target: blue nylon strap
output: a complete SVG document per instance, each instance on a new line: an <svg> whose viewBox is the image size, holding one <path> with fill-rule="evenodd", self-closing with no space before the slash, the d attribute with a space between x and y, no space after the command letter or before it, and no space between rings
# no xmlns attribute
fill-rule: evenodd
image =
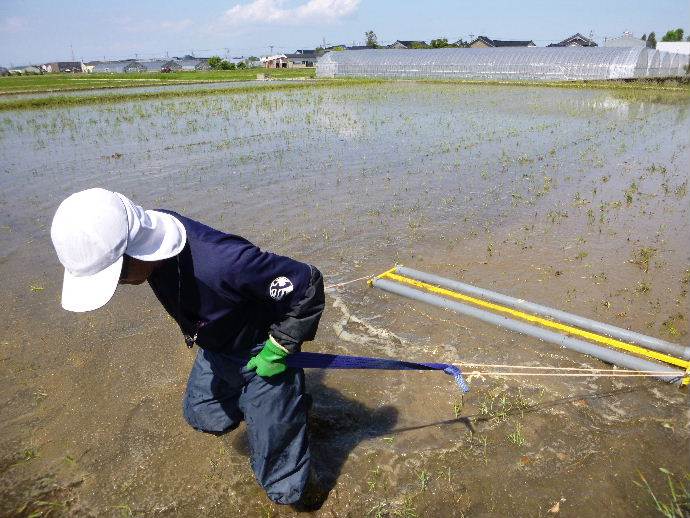
<svg viewBox="0 0 690 518"><path fill-rule="evenodd" d="M343 369L405 370L435 370L442 371L454 377L455 381L464 394L470 391L460 369L452 364L420 362L421 363L380 358L365 357L309 352L298 352L290 354L286 357L286 364L291 367L298 368ZM231 360L242 365L247 364L248 358L242 358L229 354Z"/></svg>
<svg viewBox="0 0 690 518"><path fill-rule="evenodd" d="M441 363L413 362L379 358L363 357L307 352L291 353L286 359L286 364L291 367L300 368L352 369L402 370L439 370L453 376L460 389L466 393L469 389L459 368L453 365Z"/></svg>

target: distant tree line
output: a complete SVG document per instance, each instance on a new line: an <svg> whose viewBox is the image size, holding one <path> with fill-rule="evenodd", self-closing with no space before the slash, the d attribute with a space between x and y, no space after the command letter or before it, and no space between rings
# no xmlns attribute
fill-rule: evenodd
<svg viewBox="0 0 690 518"><path fill-rule="evenodd" d="M457 42L453 43L448 42L447 38L439 38L437 39L432 39L430 42L430 46L433 48L461 48L469 46L469 42L464 41L461 37Z"/></svg>
<svg viewBox="0 0 690 518"><path fill-rule="evenodd" d="M246 63L243 60L236 64L230 62L218 56L211 56L208 61L209 67L213 70L228 70L243 69L247 67Z"/></svg>

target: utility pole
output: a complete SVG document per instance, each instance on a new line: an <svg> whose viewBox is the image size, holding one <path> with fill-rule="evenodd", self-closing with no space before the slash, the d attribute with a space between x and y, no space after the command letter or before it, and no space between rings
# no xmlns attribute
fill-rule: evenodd
<svg viewBox="0 0 690 518"><path fill-rule="evenodd" d="M72 44L70 43L71 60L73 63L75 60L74 53Z"/></svg>
<svg viewBox="0 0 690 518"><path fill-rule="evenodd" d="M270 51L270 55L273 55L273 51L274 45L269 45Z"/></svg>
<svg viewBox="0 0 690 518"><path fill-rule="evenodd" d="M169 53L167 49L165 52L166 59L169 59Z"/></svg>
<svg viewBox="0 0 690 518"><path fill-rule="evenodd" d="M225 54L225 58L226 60L229 59L229 50L228 48L224 48Z"/></svg>

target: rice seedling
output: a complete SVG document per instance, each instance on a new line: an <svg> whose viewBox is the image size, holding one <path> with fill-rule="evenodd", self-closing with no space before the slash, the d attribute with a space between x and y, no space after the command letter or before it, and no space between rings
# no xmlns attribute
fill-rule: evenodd
<svg viewBox="0 0 690 518"><path fill-rule="evenodd" d="M686 518L690 512L690 474L685 474L684 478L677 476L667 469L662 467L658 469L666 476L666 486L664 489L665 495L659 494L659 491L655 492L643 474L639 472L639 477L642 482L632 481L638 486L646 490L648 494L651 498L658 513L666 518Z"/></svg>

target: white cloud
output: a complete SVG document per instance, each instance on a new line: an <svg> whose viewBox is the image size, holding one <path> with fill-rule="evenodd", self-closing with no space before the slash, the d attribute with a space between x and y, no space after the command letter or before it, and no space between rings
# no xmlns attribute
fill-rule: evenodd
<svg viewBox="0 0 690 518"><path fill-rule="evenodd" d="M256 24L291 25L307 23L331 23L354 13L359 6L361 0L310 0L292 7L285 7L286 0L253 0L248 3L235 5L223 14L222 21L227 25Z"/></svg>

